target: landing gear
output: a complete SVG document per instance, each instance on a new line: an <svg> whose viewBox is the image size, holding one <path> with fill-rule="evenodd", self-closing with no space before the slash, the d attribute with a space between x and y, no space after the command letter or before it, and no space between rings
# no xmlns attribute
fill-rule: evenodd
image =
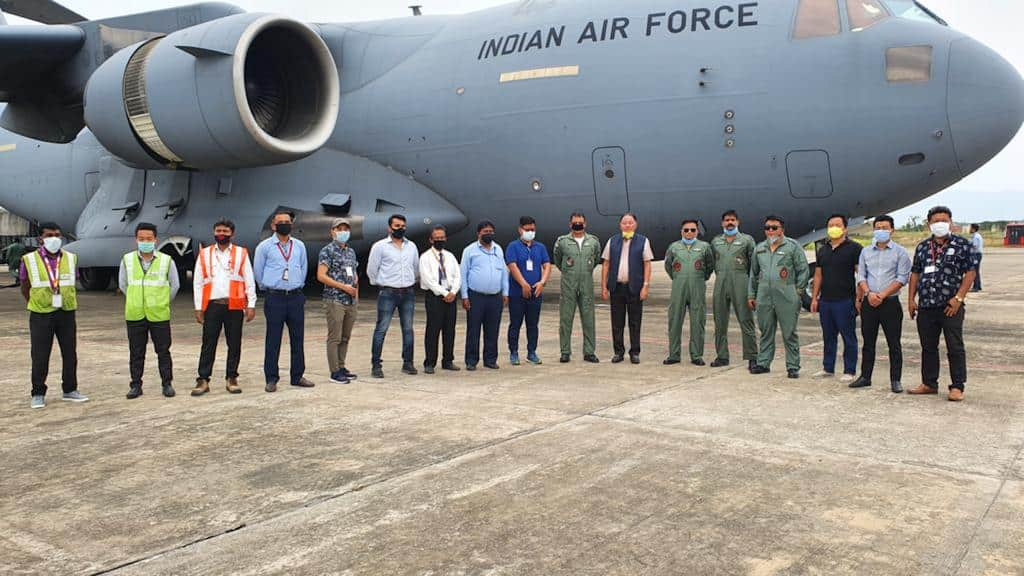
<svg viewBox="0 0 1024 576"><path fill-rule="evenodd" d="M84 291L103 291L108 289L112 278L116 269L108 267L92 267L88 268L81 268L79 271L79 283Z"/></svg>

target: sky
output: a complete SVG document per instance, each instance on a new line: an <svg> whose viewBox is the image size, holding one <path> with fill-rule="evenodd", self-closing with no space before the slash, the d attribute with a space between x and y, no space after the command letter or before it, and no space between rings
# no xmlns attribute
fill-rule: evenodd
<svg viewBox="0 0 1024 576"><path fill-rule="evenodd" d="M1024 220L1024 180L1020 175L1020 165L1024 158L1024 129L1004 151L981 169L955 185L933 197L896 213L897 220L901 223L916 215L924 215L930 206L943 204L951 208L957 221ZM322 1L302 0L236 0L231 2L249 11L282 13L304 21L323 22L348 22L402 17L410 14L409 4L421 4L426 14L458 14L507 3L508 0L339 0ZM1024 74L1024 42L1020 38L1019 23L1024 21L1024 0L923 0L924 4L958 30L964 32L994 49ZM124 0L64 0L64 5L91 19L127 14ZM136 0L130 4L132 13L192 3L192 0ZM27 22L9 16L10 24Z"/></svg>

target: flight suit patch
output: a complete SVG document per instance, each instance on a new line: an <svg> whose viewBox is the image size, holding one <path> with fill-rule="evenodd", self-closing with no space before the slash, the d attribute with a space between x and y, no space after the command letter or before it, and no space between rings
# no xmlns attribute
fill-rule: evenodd
<svg viewBox="0 0 1024 576"><path fill-rule="evenodd" d="M694 262L694 266L695 270L699 271L702 270L703 265L701 260L698 260Z"/></svg>
<svg viewBox="0 0 1024 576"><path fill-rule="evenodd" d="M673 265L673 269L677 272L681 271L682 267L681 263L677 261Z"/></svg>
<svg viewBox="0 0 1024 576"><path fill-rule="evenodd" d="M571 257L567 257L566 261L566 265L570 267L572 267L574 264L574 259Z"/></svg>
<svg viewBox="0 0 1024 576"><path fill-rule="evenodd" d="M736 259L737 264L741 266L745 266L746 264L745 258L741 256L737 256Z"/></svg>
<svg viewBox="0 0 1024 576"><path fill-rule="evenodd" d="M789 274L788 268L782 268L779 273L780 277L780 278L784 280L788 278Z"/></svg>

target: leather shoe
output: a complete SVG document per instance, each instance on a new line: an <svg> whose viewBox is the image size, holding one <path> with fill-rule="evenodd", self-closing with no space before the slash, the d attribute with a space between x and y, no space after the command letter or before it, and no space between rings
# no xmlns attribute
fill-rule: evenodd
<svg viewBox="0 0 1024 576"><path fill-rule="evenodd" d="M265 391L268 393L273 393L277 391L277 382L267 382L265 387Z"/></svg>
<svg viewBox="0 0 1024 576"><path fill-rule="evenodd" d="M191 392L191 396L197 397L204 395L209 392L209 381L205 379L197 378L195 387Z"/></svg>
<svg viewBox="0 0 1024 576"><path fill-rule="evenodd" d="M228 378L226 384L226 389L229 393L234 394L238 394L243 393L237 382L237 378Z"/></svg>
<svg viewBox="0 0 1024 576"><path fill-rule="evenodd" d="M729 360L718 358L712 362L710 366L713 368L716 368L729 366L730 363Z"/></svg>
<svg viewBox="0 0 1024 576"><path fill-rule="evenodd" d="M408 375L417 375L418 373L417 369L411 364L404 364L401 370L404 373Z"/></svg>
<svg viewBox="0 0 1024 576"><path fill-rule="evenodd" d="M435 367L433 366L424 366L424 370L423 368L424 373L430 375L435 374Z"/></svg>
<svg viewBox="0 0 1024 576"><path fill-rule="evenodd" d="M951 388L949 392L948 399L951 402L959 402L963 401L964 397L964 391L958 388Z"/></svg>
<svg viewBox="0 0 1024 576"><path fill-rule="evenodd" d="M748 363L748 371L752 371L753 370L755 366L757 366L756 360L749 360Z"/></svg>
<svg viewBox="0 0 1024 576"><path fill-rule="evenodd" d="M477 366L473 364L467 364L466 367L467 371L475 371L477 370Z"/></svg>
<svg viewBox="0 0 1024 576"><path fill-rule="evenodd" d="M663 365L674 365L679 364L682 362L681 361L677 359L667 358L663 361Z"/></svg>
<svg viewBox="0 0 1024 576"><path fill-rule="evenodd" d="M615 364L620 363L624 361L624 356L619 354L615 354L611 360L611 362Z"/></svg>
<svg viewBox="0 0 1024 576"><path fill-rule="evenodd" d="M640 363L640 359L639 355L630 355L630 360L631 364L638 364Z"/></svg>
<svg viewBox="0 0 1024 576"><path fill-rule="evenodd" d="M791 369L787 371L787 375L789 379L799 379L799 370L795 370Z"/></svg>
<svg viewBox="0 0 1024 576"><path fill-rule="evenodd" d="M443 364L441 369L448 371L452 371L456 372L461 370L461 368L453 364Z"/></svg>
<svg viewBox="0 0 1024 576"><path fill-rule="evenodd" d="M570 361L570 355L566 354L562 354L560 357L559 362L562 363L569 363Z"/></svg>
<svg viewBox="0 0 1024 576"><path fill-rule="evenodd" d="M291 383L291 386L305 388L311 388L315 386L315 384L307 379L303 377L297 382Z"/></svg>
<svg viewBox="0 0 1024 576"><path fill-rule="evenodd" d="M869 387L872 385L871 381L864 378L865 377L860 377L848 385L849 388L858 388Z"/></svg>
<svg viewBox="0 0 1024 576"><path fill-rule="evenodd" d="M930 395L937 394L938 392L937 388L933 388L926 385L922 383L916 387L907 391L908 394L913 395Z"/></svg>
<svg viewBox="0 0 1024 576"><path fill-rule="evenodd" d="M371 374L372 377L378 379L384 379L384 374L381 366L373 366Z"/></svg>
<svg viewBox="0 0 1024 576"><path fill-rule="evenodd" d="M705 366L706 364L704 360L700 359L693 359L695 360L691 360L691 364L695 365L696 366Z"/></svg>
<svg viewBox="0 0 1024 576"><path fill-rule="evenodd" d="M172 385L172 384L162 384L162 393L164 397L174 397L176 393Z"/></svg>
<svg viewBox="0 0 1024 576"><path fill-rule="evenodd" d="M496 363L489 363L485 362L483 367L494 370L498 370L500 366Z"/></svg>
<svg viewBox="0 0 1024 576"><path fill-rule="evenodd" d="M143 395L142 388L143 387L139 386L131 385L128 394L127 392L126 398L130 400L135 399Z"/></svg>
<svg viewBox="0 0 1024 576"><path fill-rule="evenodd" d="M901 382L897 381L893 381L892 383L891 381L891 389L893 393L903 393L903 388Z"/></svg>
<svg viewBox="0 0 1024 576"><path fill-rule="evenodd" d="M750 374L757 375L766 374L770 372L769 368L758 365L755 364L750 370Z"/></svg>
<svg viewBox="0 0 1024 576"><path fill-rule="evenodd" d="M590 363L600 363L600 362L599 358L595 355L591 354L592 355L588 355L584 356L584 361Z"/></svg>

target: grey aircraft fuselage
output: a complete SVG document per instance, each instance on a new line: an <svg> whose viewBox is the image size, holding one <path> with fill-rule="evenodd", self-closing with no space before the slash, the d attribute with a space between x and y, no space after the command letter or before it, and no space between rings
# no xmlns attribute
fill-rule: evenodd
<svg viewBox="0 0 1024 576"><path fill-rule="evenodd" d="M80 242L92 241L81 257L83 266L108 267L133 246L132 229L139 220L157 223L162 240L209 242L213 222L224 215L238 223L238 240L251 247L269 234L267 222L274 208L298 210L297 237L306 239L311 259L326 240L332 211L325 208L324 197L349 197L345 212L357 220L353 244L362 255L385 233L387 215L405 213L413 238L421 242L435 223L448 224L453 248L474 241L477 221L494 220L500 241L512 240L520 215L535 217L541 241L549 245L567 230L570 212L585 212L591 231L603 239L616 232L620 214L634 212L659 255L677 238L682 217L699 218L712 236L725 209L738 209L745 229L759 237L761 220L770 213L785 217L790 237L812 237L832 212L863 218L901 208L948 188L992 158L1013 138L1024 119L1024 88L1019 73L997 54L959 32L935 22L892 16L853 32L844 2L840 2L841 33L820 37L794 38L798 0L696 2L689 0L524 1L465 15L315 26L337 62L342 92L337 126L326 146L307 158L282 165L227 171L141 171L121 165L86 130L71 144L49 144L2 132L0 141L0 205L32 220L56 220ZM931 47L926 79L891 82L886 73L900 73L889 48ZM124 222L118 206L138 200L140 209Z"/></svg>

